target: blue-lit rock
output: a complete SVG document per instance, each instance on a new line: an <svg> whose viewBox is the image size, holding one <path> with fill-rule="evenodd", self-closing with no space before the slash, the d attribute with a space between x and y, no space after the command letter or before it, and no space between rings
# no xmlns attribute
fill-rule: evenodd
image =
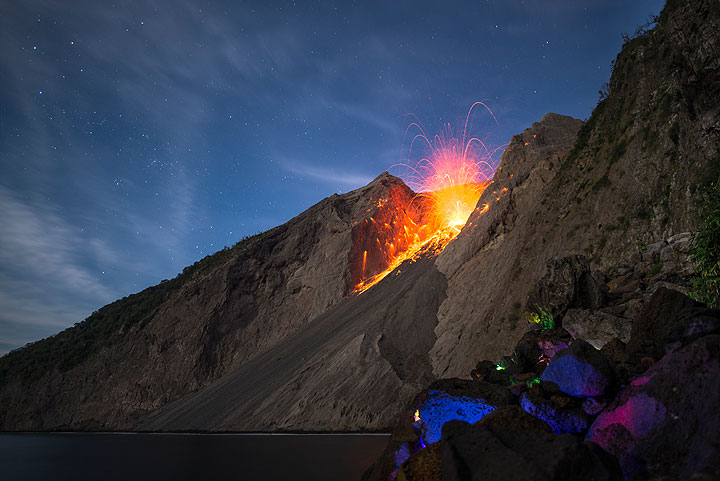
<svg viewBox="0 0 720 481"><path fill-rule="evenodd" d="M432 384L423 394L418 405L418 412L422 427L422 437L426 445L436 442L440 439L443 425L450 420L460 420L473 424L497 407L508 405L512 400L512 395L506 388L489 383L452 378L439 380Z"/></svg>
<svg viewBox="0 0 720 481"><path fill-rule="evenodd" d="M546 422L554 433L558 434L569 433L580 433L586 431L589 424L588 417L582 409L576 408L566 408L564 409L554 405L551 401L535 393L535 390L531 390L523 394L521 401L521 407L528 413Z"/></svg>
<svg viewBox="0 0 720 481"><path fill-rule="evenodd" d="M614 373L610 364L604 356L590 344L582 340L576 340L566 349L558 353L552 360L541 376L541 380L555 383L562 392L577 397L588 397L601 396L614 379Z"/></svg>
<svg viewBox="0 0 720 481"><path fill-rule="evenodd" d="M491 405L487 400L468 396L455 396L444 391L430 390L426 398L418 409L420 417L424 425L423 438L426 444L431 444L440 440L443 426L446 422L453 420L461 420L471 424L477 422L490 412L494 410L496 406Z"/></svg>

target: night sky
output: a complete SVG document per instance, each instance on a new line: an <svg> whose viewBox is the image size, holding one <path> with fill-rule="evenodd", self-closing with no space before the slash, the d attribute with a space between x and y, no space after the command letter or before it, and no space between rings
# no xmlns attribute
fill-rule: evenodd
<svg viewBox="0 0 720 481"><path fill-rule="evenodd" d="M360 187L385 170L402 175L394 164L408 161L406 127L417 118L431 135L448 122L460 127L471 103L485 100L497 119L477 110L470 131L498 148L550 111L586 119L598 100L598 91L609 78L610 64L622 45L621 33L630 33L663 7L662 0L595 0L461 1L210 2L189 0L126 2L25 0L4 4L0 22L0 354L64 329L107 303L175 275L187 265L243 238L287 221L326 196Z"/></svg>

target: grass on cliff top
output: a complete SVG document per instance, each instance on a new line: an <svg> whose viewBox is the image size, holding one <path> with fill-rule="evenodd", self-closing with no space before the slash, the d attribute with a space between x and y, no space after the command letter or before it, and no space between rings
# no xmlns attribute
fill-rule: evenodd
<svg viewBox="0 0 720 481"><path fill-rule="evenodd" d="M56 370L66 372L83 361L103 347L111 345L122 339L127 331L134 326L150 321L157 310L165 301L171 298L189 281L198 275L206 273L225 262L234 253L241 254L246 251L252 241L262 237L268 233L262 233L250 237L246 237L231 248L227 247L192 264L171 280L163 280L159 284L113 302L97 310L84 320L54 335L39 341L29 343L23 347L12 351L0 358L0 386L12 377L19 377L26 383L36 380L49 371Z"/></svg>

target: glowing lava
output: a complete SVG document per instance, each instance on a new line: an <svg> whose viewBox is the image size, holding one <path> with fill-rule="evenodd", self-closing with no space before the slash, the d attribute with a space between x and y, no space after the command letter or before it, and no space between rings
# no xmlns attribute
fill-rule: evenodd
<svg viewBox="0 0 720 481"><path fill-rule="evenodd" d="M417 123L411 124L408 128L416 127L420 132L413 138L410 148L411 154L417 142L427 154L413 166L402 164L407 168L406 183L417 192L406 205L391 206L402 211L401 215L393 214L391 223L385 222L376 228L378 253L373 253L373 258L380 257L383 269L374 272L367 269L368 253L365 249L362 254L362 277L354 286L353 293L361 293L377 283L407 260L416 259L422 254L437 255L461 231L476 206L482 193L489 183L494 171L492 156L497 150L489 151L483 142L475 137L467 139L466 135L471 112L477 106L482 106L493 115L483 102L475 102L468 112L462 136L455 136L449 124L431 141ZM377 203L378 212L389 206L382 200ZM481 213L487 209L482 206Z"/></svg>

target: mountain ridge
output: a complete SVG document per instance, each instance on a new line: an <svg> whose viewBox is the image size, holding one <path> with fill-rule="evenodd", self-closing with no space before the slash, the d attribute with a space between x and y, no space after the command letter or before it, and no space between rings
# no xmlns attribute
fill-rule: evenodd
<svg viewBox="0 0 720 481"><path fill-rule="evenodd" d="M648 255L642 248L690 229L696 189L720 166L720 47L716 33L720 28L720 6L711 0L685 2L668 2L655 28L627 41L614 64L608 97L600 101L586 122L552 113L511 139L493 179L459 236L438 256L407 263L360 296L347 297L357 276L354 228L383 208L380 196L408 199L413 191L385 172L364 188L322 200L295 219L199 264L179 279L152 288L129 304L138 309L118 323L97 322L100 342L86 353L81 328L73 328L73 343L63 344L61 335L0 358L0 427L4 430L118 430L122 429L195 430L361 430L386 428L409 399L436 377L468 375L478 359L497 359L511 350L524 331L524 313L532 308L531 291L544 274L550 257L585 254L592 268L615 274ZM673 270L677 265L667 260L655 273L682 290L688 279ZM69 347L49 355L41 346ZM206 418L197 415L207 406L215 406ZM24 375L25 366L36 366L33 377ZM631 324L630 314L622 314L617 322Z"/></svg>
<svg viewBox="0 0 720 481"><path fill-rule="evenodd" d="M495 360L513 347L513 340L522 336L523 326L519 320L530 307L527 299L534 284L542 276L549 258L578 254L587 255L594 269L612 271L636 262L642 255L642 247L690 230L698 190L720 174L720 107L716 100L720 91L720 47L715 33L720 26L720 8L716 2L701 0L686 3L668 2L653 29L640 31L637 37L626 42L614 63L607 98L600 101L563 158L555 155L544 145L544 133L528 130L512 138L488 193L509 189L484 215L472 214L465 230L437 259L438 267L448 275L448 297L439 311L438 341L432 352L434 372L437 376L467 376L479 356ZM504 282L483 281L485 272L502 274ZM544 158L537 166L527 161L531 154Z"/></svg>
<svg viewBox="0 0 720 481"><path fill-rule="evenodd" d="M177 277L100 309L87 320L52 337L38 342L0 358L0 380L1 392L0 425L7 430L14 425L5 418L12 405L25 412L24 429L113 429L127 426L129 411L131 419L203 386L221 375L232 366L241 363L279 340L347 295L348 261L353 224L374 213L376 198L390 192L408 198L415 194L398 179L385 172L367 185L346 194L330 196L284 224L240 242L232 248L223 250L188 267ZM82 405L84 410L104 412L98 419L74 419L70 406ZM124 366L127 386L117 382L109 366ZM96 386L112 386L113 394L96 390L87 393L86 379L94 379ZM275 300L258 309L254 298ZM34 392L49 392L45 399L34 399ZM287 323L279 326L271 320L279 316ZM113 397L123 399L119 408L112 401ZM45 407L29 412L28 406L38 405ZM58 416L49 426L45 417ZM227 346L241 344L244 352ZM56 415L48 416L50 410L58 411ZM239 332L241 339L230 339ZM265 334L260 340L261 327Z"/></svg>

